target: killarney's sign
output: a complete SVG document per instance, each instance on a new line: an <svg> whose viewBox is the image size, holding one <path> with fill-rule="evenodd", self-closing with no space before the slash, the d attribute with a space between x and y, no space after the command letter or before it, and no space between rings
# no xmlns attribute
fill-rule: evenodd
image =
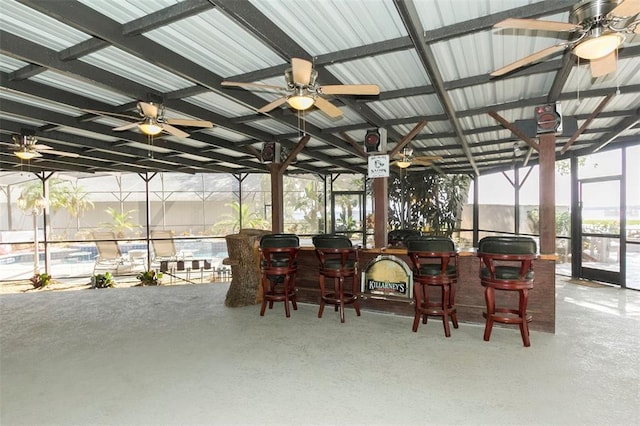
<svg viewBox="0 0 640 426"><path fill-rule="evenodd" d="M392 297L413 298L412 292L413 288L412 283L412 271L404 261L396 256L388 255L379 255L374 259L362 270L361 279L361 290L363 294L381 297L394 296Z"/></svg>

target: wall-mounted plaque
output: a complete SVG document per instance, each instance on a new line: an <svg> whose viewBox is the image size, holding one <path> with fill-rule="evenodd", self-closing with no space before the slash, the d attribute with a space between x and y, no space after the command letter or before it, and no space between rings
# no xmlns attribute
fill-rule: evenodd
<svg viewBox="0 0 640 426"><path fill-rule="evenodd" d="M411 299L413 296L413 282L412 271L402 259L392 255L379 255L368 263L361 273L361 290L363 294L373 297L392 297L407 298Z"/></svg>

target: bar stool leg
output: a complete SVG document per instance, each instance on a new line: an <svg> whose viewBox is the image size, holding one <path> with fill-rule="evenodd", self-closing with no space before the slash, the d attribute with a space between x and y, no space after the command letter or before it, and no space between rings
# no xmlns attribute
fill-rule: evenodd
<svg viewBox="0 0 640 426"><path fill-rule="evenodd" d="M489 341L493 325L495 312L495 290L491 287L485 287L485 299L487 307L486 318L486 322L484 336L484 341Z"/></svg>
<svg viewBox="0 0 640 426"><path fill-rule="evenodd" d="M287 273L287 275L285 275L283 286L284 286L284 295L285 313L287 318L291 317L290 316L289 297L289 285L290 277Z"/></svg>
<svg viewBox="0 0 640 426"><path fill-rule="evenodd" d="M356 315L359 316L361 315L360 310L359 303L359 299L357 295L358 291L358 284L354 275L352 278L352 289L354 300L353 305L356 312Z"/></svg>
<svg viewBox="0 0 640 426"><path fill-rule="evenodd" d="M345 316L344 312L345 308L344 299L344 279L341 275L337 280L337 284L336 295L339 299L339 303L340 319L341 323L345 323Z"/></svg>
<svg viewBox="0 0 640 426"><path fill-rule="evenodd" d="M449 297L448 301L447 301L450 312L452 322L455 329L458 329L457 312L458 311L454 308L455 292L455 282L450 284L450 288Z"/></svg>
<svg viewBox="0 0 640 426"><path fill-rule="evenodd" d="M267 304L267 300L266 296L269 290L268 285L268 279L264 274L261 279L261 283L263 290L263 298L260 312L260 316L264 316Z"/></svg>
<svg viewBox="0 0 640 426"><path fill-rule="evenodd" d="M293 287L293 294L291 297L291 302L294 310L297 310L297 294L295 291L295 285L296 273L293 273L291 277L291 279L290 283L292 289Z"/></svg>
<svg viewBox="0 0 640 426"><path fill-rule="evenodd" d="M325 279L324 275L320 275L319 280L321 291L320 308L319 306L318 318L322 318L322 316L325 306Z"/></svg>
<svg viewBox="0 0 640 426"><path fill-rule="evenodd" d="M442 297L441 301L442 317L445 334L445 337L450 337L449 314L449 310L448 306L449 302L449 285L442 285Z"/></svg>
<svg viewBox="0 0 640 426"><path fill-rule="evenodd" d="M521 318L520 328L521 334L523 341L524 347L529 347L530 343L528 323L526 310L528 301L528 289L523 289L518 293L520 293L519 302L519 314Z"/></svg>
<svg viewBox="0 0 640 426"><path fill-rule="evenodd" d="M421 316L422 316L421 312L422 304L422 296L421 294L422 290L422 286L416 282L414 285L415 309L414 319L413 324L412 331L417 332Z"/></svg>

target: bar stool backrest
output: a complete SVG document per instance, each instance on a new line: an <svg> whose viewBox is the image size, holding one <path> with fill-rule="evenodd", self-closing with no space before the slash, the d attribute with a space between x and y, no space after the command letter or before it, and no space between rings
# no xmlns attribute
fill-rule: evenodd
<svg viewBox="0 0 640 426"><path fill-rule="evenodd" d="M281 267L294 266L297 257L299 246L299 237L294 234L268 234L261 237L260 243L261 255L261 265L264 267Z"/></svg>
<svg viewBox="0 0 640 426"><path fill-rule="evenodd" d="M533 270L533 261L537 256L537 244L532 238L516 236L508 237L504 237L490 236L480 240L478 248L478 256L480 256L484 265L481 269L481 278L494 280L517 281L532 281L534 277ZM519 262L519 266L513 266L513 261L517 265Z"/></svg>
<svg viewBox="0 0 640 426"><path fill-rule="evenodd" d="M451 238L435 236L414 236L406 239L407 251L426 252L451 252L455 251L455 245Z"/></svg>
<svg viewBox="0 0 640 426"><path fill-rule="evenodd" d="M407 252L412 261L414 268L415 277L440 275L453 276L457 275L457 254L455 244L450 238L439 236L417 236L406 239Z"/></svg>
<svg viewBox="0 0 640 426"><path fill-rule="evenodd" d="M406 229L397 229L389 232L388 235L388 245L391 247L406 247L406 243L409 238L420 236L423 234L418 230Z"/></svg>
<svg viewBox="0 0 640 426"><path fill-rule="evenodd" d="M332 234L315 235L312 239L320 264L321 270L325 269L336 270L353 270L357 267L358 254L357 249L353 247L351 240L345 236Z"/></svg>
<svg viewBox="0 0 640 426"><path fill-rule="evenodd" d="M508 237L490 236L480 240L478 248L478 253L507 254L536 254L537 250L537 246L535 240L529 237L522 237L516 236Z"/></svg>
<svg viewBox="0 0 640 426"><path fill-rule="evenodd" d="M299 237L294 234L268 234L261 237L260 244L260 248L292 248L299 247Z"/></svg>
<svg viewBox="0 0 640 426"><path fill-rule="evenodd" d="M352 244L351 240L345 236L341 235L331 234L320 234L322 235L317 235L312 238L312 242L316 248L351 248Z"/></svg>

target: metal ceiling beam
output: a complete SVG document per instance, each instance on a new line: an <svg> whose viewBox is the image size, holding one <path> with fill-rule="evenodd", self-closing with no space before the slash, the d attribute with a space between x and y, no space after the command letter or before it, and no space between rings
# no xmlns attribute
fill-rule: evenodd
<svg viewBox="0 0 640 426"><path fill-rule="evenodd" d="M575 4L577 0L547 0L488 15L424 32L424 38L431 43L445 40L492 28L497 23L509 17L520 18L528 18L560 13L568 10ZM381 54L410 49L413 45L410 37L406 36L355 47L320 55L314 57L314 63L319 66L326 65L358 59ZM280 69L273 67L267 69L259 70L230 77L231 80L247 82L261 80L277 76ZM213 0L217 5L218 1Z"/></svg>
<svg viewBox="0 0 640 426"><path fill-rule="evenodd" d="M74 118L61 114L8 100L4 100L2 106L4 111L17 116L32 118L42 121L49 122L64 126L72 127L77 124ZM89 138L82 138L84 146L114 152L128 154L132 156L129 163L137 158L145 158L148 154L148 150L136 148L125 145L119 145L115 150L112 143L100 141ZM204 170L219 171L215 167L207 163L200 163L182 158L172 158L170 161L176 164L181 164L190 167L197 167ZM117 135L106 126L96 123L85 123L84 129L99 134L106 134L110 136L117 137ZM139 142L144 144L146 141L142 135L136 134L131 135L140 138ZM91 154L94 158L98 157L97 154ZM163 155L156 153L159 158Z"/></svg>
<svg viewBox="0 0 640 426"><path fill-rule="evenodd" d="M424 30L416 9L413 0L394 0L397 9L412 40L419 57L429 77L432 82L445 112L448 116L470 164L475 172L479 175L479 170L469 149L469 145L460 123L458 119L452 102L447 91L444 86L444 82L436 61L434 54L424 38Z"/></svg>
<svg viewBox="0 0 640 426"><path fill-rule="evenodd" d="M172 23L206 11L214 7L206 0L184 0L179 3L167 7L147 15L124 24L122 28L122 34L126 36L139 35Z"/></svg>
<svg viewBox="0 0 640 426"><path fill-rule="evenodd" d="M128 96L135 96L139 99L145 99L149 93L153 93L153 89L147 87L80 61L60 61L54 51L4 31L0 31L0 52L30 62L38 63L50 69L54 69L77 78L79 77L92 83L118 91ZM166 106L196 117L206 117L219 125L240 133L249 135L257 140L272 140L272 135L254 128L234 124L228 118L203 109L192 104L178 99L165 101ZM55 97L46 97L50 99L55 99L83 109L119 111L122 110L66 91L58 90ZM221 139L215 140L208 140L220 147L237 150L243 148L229 141ZM2 75L3 82L8 86L24 86L30 83L25 81L10 81L6 75ZM363 167L356 168L345 162L338 164L345 169L360 173ZM325 156L318 159L325 161L331 158ZM35 96L42 97L42 93L35 93Z"/></svg>
<svg viewBox="0 0 640 426"><path fill-rule="evenodd" d="M253 35L259 39L288 62L292 57L296 57L311 60L312 56L285 32L278 27L250 2L245 0L209 0L222 10L231 18ZM385 127L384 120L371 109L363 103L357 103L347 96L337 96L343 103L357 112L374 127ZM335 85L344 84L324 67L315 65L315 69L318 73L318 80L323 84ZM388 129L388 136L392 139L399 140L403 137L392 129Z"/></svg>
<svg viewBox="0 0 640 426"><path fill-rule="evenodd" d="M176 53L165 47L143 36L133 36L129 37L122 34L122 25L79 2L71 0L61 0L54 2L43 2L36 0L16 0L34 9L53 17L63 23L79 30L96 36L127 52L132 54L190 81L214 91L225 94L221 89L222 77L195 63L183 57L176 58ZM251 107L257 109L263 106L265 100L244 90L235 90L234 99ZM349 146L342 141L334 137L326 137L322 139L337 148L352 152ZM307 134L321 138L319 130L311 125L307 125ZM294 119L287 120L280 118L285 123L295 128L297 124ZM137 93L138 99L144 99L146 95ZM347 164L343 165L349 171L352 167ZM151 91L158 96L162 95L155 91Z"/></svg>

